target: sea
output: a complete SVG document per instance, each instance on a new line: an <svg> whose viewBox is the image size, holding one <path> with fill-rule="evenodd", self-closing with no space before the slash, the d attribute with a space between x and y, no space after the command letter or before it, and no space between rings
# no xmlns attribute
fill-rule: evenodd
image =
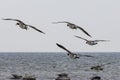
<svg viewBox="0 0 120 80"><path fill-rule="evenodd" d="M9 52L11 53L7 52L8 53L3 52L3 54L1 51L0 56L0 80L11 80L12 74L14 74L24 76L28 75L37 77L36 78L36 80L54 80L57 78L58 74L64 73L68 74L68 78L69 76L71 80L91 80L93 76L94 77L97 76L101 77L101 80L120 80L120 52L76 52L79 54L86 55L90 55L95 57L84 57L82 56L78 59L71 59L68 55L67 57L66 53L60 52L43 52L45 53L37 52ZM103 70L100 71L92 70L91 69L92 66L97 66L95 65L104 65L104 66L102 66ZM111 63L109 64L106 63Z"/></svg>

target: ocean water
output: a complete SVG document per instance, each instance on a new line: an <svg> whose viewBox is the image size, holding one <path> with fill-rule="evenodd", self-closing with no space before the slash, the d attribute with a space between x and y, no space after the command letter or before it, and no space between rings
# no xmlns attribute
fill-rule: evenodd
<svg viewBox="0 0 120 80"><path fill-rule="evenodd" d="M71 80L89 80L93 77L96 76L100 76L102 80L120 80L120 53L118 52L110 52L105 53L103 52L99 53L85 52L80 52L81 54L90 55L94 56L94 58L82 57L79 58L74 60L70 58L65 54L67 53L50 53L46 52L48 53L0 53L0 80L10 80L11 74L16 74L24 76L27 75L33 75L35 76L37 80L56 80L54 79L58 76L56 75L62 73L67 73ZM104 64L108 63L110 62L112 63L104 66L103 67L103 71L95 71L90 69L91 66L100 64Z"/></svg>

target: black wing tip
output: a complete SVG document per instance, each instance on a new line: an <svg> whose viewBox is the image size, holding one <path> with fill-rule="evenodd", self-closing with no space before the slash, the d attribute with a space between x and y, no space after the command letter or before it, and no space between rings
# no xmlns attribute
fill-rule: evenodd
<svg viewBox="0 0 120 80"><path fill-rule="evenodd" d="M76 38L81 38L83 37L77 36L75 35Z"/></svg>
<svg viewBox="0 0 120 80"><path fill-rule="evenodd" d="M21 20L9 18L2 18L2 20L11 20L15 21L19 21Z"/></svg>
<svg viewBox="0 0 120 80"><path fill-rule="evenodd" d="M56 43L57 46L61 48L63 48L63 46L58 43Z"/></svg>
<svg viewBox="0 0 120 80"><path fill-rule="evenodd" d="M93 37L89 34L87 33L86 33L85 34L91 38Z"/></svg>
<svg viewBox="0 0 120 80"><path fill-rule="evenodd" d="M40 30L33 26L29 25L26 25L32 28L41 33L46 34L46 33L41 30Z"/></svg>
<svg viewBox="0 0 120 80"><path fill-rule="evenodd" d="M92 38L92 36L81 27L78 26L78 28L82 30L86 35Z"/></svg>
<svg viewBox="0 0 120 80"><path fill-rule="evenodd" d="M45 32L41 32L41 33L46 34Z"/></svg>
<svg viewBox="0 0 120 80"><path fill-rule="evenodd" d="M39 32L43 34L47 34L46 33L40 30L36 30Z"/></svg>
<svg viewBox="0 0 120 80"><path fill-rule="evenodd" d="M6 20L8 19L2 18L2 20Z"/></svg>
<svg viewBox="0 0 120 80"><path fill-rule="evenodd" d="M56 43L57 46L62 46L60 44Z"/></svg>
<svg viewBox="0 0 120 80"><path fill-rule="evenodd" d="M91 39L92 37L90 34L86 33Z"/></svg>
<svg viewBox="0 0 120 80"><path fill-rule="evenodd" d="M79 37L79 36L74 35L74 37L80 38Z"/></svg>

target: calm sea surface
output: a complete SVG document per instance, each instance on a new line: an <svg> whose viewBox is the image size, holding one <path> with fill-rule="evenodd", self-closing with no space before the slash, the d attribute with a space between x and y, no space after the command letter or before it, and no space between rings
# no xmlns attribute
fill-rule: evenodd
<svg viewBox="0 0 120 80"><path fill-rule="evenodd" d="M66 54L67 53L59 53L55 52L57 53L0 53L0 80L10 80L11 74L16 74L24 76L27 75L34 75L37 79L38 80L55 80L55 79L59 73L67 73L71 80L90 80L91 77L96 76L101 76L102 80L120 80L120 53L111 52L103 53L105 52L99 53L91 53L93 52L87 53L83 52L80 54L85 54L95 56L94 58L80 57L80 59L78 59L74 60L69 58ZM110 62L112 63L104 66L103 67L103 71L95 71L90 69L91 66L100 64L104 64L108 63Z"/></svg>

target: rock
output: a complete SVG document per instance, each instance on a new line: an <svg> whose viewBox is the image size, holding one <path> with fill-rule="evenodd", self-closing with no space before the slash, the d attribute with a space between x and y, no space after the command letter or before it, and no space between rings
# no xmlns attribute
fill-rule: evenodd
<svg viewBox="0 0 120 80"><path fill-rule="evenodd" d="M92 76L91 80L101 80L101 77L97 76L93 77Z"/></svg>
<svg viewBox="0 0 120 80"><path fill-rule="evenodd" d="M22 80L36 80L36 77L32 75L25 74L25 75Z"/></svg>
<svg viewBox="0 0 120 80"><path fill-rule="evenodd" d="M21 76L16 74L12 74L12 78L10 79L21 79L23 77Z"/></svg>
<svg viewBox="0 0 120 80"><path fill-rule="evenodd" d="M36 80L36 78L23 78L23 80Z"/></svg>
<svg viewBox="0 0 120 80"><path fill-rule="evenodd" d="M54 80L70 80L70 77L69 79L68 74L64 73L60 73L62 74L58 74L58 77Z"/></svg>

